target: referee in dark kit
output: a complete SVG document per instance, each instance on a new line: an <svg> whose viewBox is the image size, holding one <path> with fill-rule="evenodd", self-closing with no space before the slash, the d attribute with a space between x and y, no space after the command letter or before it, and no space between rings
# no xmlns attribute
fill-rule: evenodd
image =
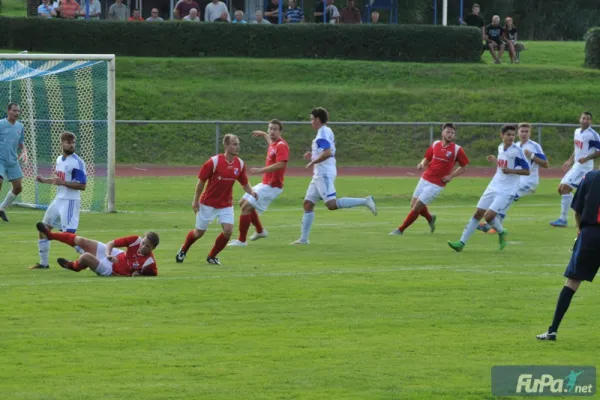
<svg viewBox="0 0 600 400"><path fill-rule="evenodd" d="M569 306L574 295L583 280L592 282L600 266L600 170L595 170L587 173L581 183L570 206L575 212L576 223L579 230L573 249L570 261L564 274L567 280L559 296L552 324L545 333L535 336L540 340L556 340L559 326Z"/></svg>

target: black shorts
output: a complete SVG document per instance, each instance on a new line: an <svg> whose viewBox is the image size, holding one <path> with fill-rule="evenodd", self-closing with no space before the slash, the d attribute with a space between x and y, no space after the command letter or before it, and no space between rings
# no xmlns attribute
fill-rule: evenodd
<svg viewBox="0 0 600 400"><path fill-rule="evenodd" d="M564 276L572 279L592 282L600 267L600 227L584 227L581 232L574 245L572 255L569 263L565 271Z"/></svg>

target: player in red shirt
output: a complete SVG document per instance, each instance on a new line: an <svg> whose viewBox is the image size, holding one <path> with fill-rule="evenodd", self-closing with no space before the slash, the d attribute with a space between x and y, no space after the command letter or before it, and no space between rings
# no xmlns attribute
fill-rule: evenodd
<svg viewBox="0 0 600 400"><path fill-rule="evenodd" d="M265 139L269 146L267 151L266 166L261 168L250 168L250 174L264 174L261 182L253 187L254 192L258 194L258 200L246 193L240 201L241 213L239 225L239 230L240 234L238 238L227 245L230 246L246 246L246 239L250 224L255 225L256 231L249 239L253 241L258 239L267 237L268 233L262 226L259 217L282 192L283 190L284 175L289 157L289 147L286 141L281 137L283 129L281 122L274 119L269 122L268 129L268 133L261 131L255 131L251 133L255 137L261 137Z"/></svg>
<svg viewBox="0 0 600 400"><path fill-rule="evenodd" d="M445 123L442 127L442 140L435 141L427 150L424 159L416 166L420 170L425 169L411 199L411 210L401 226L389 234L392 235L401 235L420 215L426 218L432 234L435 230L436 215L430 215L427 205L431 203L439 194L446 185L454 178L463 174L469 161L462 147L454 143L456 131L454 124L450 123ZM459 164L458 168L452 172L455 163Z"/></svg>
<svg viewBox="0 0 600 400"><path fill-rule="evenodd" d="M38 231L46 235L49 240L56 240L73 247L78 246L85 252L75 261L69 261L63 258L57 258L58 264L62 267L76 272L80 272L88 267L98 275L103 276L158 276L157 263L152 251L159 245L159 235L154 232L148 232L143 237L135 236L129 236L116 239L105 244L101 242L85 238L72 233L64 232L52 232L44 222L38 222L36 226ZM126 252L117 248L126 247Z"/></svg>
<svg viewBox="0 0 600 400"><path fill-rule="evenodd" d="M223 139L224 153L212 157L201 167L192 204L196 219L195 229L189 232L182 246L176 256L176 262L182 263L186 257L187 252L194 242L203 236L210 222L216 218L222 226L223 231L217 238L206 260L210 264L220 265L220 261L216 257L220 251L224 249L232 234L234 220L232 188L237 180L242 186L245 192L257 199L258 197L249 184L244 163L238 156L241 143L236 135L228 134ZM204 192L203 190L206 183L208 183Z"/></svg>

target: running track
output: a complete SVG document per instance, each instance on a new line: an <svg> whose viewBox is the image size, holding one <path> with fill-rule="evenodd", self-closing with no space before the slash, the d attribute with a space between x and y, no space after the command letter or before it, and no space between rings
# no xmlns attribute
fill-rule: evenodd
<svg viewBox="0 0 600 400"><path fill-rule="evenodd" d="M118 165L116 169L116 175L119 177L146 177L169 176L197 176L200 166L171 166L149 165ZM338 167L338 176L379 177L407 177L418 176L422 173L413 167ZM463 176L470 177L492 177L495 172L495 168L489 167L473 167L468 169ZM312 169L307 169L299 167L291 167L286 170L286 176L301 176L308 177L312 176ZM561 178L565 173L559 168L553 168L551 169L540 169L540 176L548 178Z"/></svg>

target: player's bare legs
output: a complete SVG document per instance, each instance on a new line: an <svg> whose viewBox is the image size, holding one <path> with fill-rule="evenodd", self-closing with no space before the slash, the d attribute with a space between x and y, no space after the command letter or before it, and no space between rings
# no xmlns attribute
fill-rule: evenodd
<svg viewBox="0 0 600 400"><path fill-rule="evenodd" d="M430 231L432 234L435 230L435 226L436 216L430 214L427 205L422 202L418 198L414 197L411 200L411 211L409 212L402 225L395 230L390 233L390 235L402 235L405 230L417 220L420 215L426 218L430 227Z"/></svg>
<svg viewBox="0 0 600 400"><path fill-rule="evenodd" d="M12 190L8 192L4 200L0 205L0 219L6 222L9 222L5 212L6 208L10 206L14 201L17 196L22 192L22 178L11 181L12 186ZM0 188L1 190L3 180L4 179L0 178Z"/></svg>
<svg viewBox="0 0 600 400"><path fill-rule="evenodd" d="M486 210L478 208L465 228L459 241L448 241L448 245L453 249L458 252L462 251L469 239L476 230L480 220L483 218L488 223L498 232L500 249L503 250L506 246L506 239L507 232L503 227L500 218L497 217L497 213L490 209Z"/></svg>
<svg viewBox="0 0 600 400"><path fill-rule="evenodd" d="M255 226L256 231L249 240L254 241L268 236L268 232L264 230L260 221L258 213L252 205L246 200L242 199L239 203L241 210L241 214L239 222L239 235L238 239L231 242L228 246L246 246L247 234L251 225Z"/></svg>
<svg viewBox="0 0 600 400"><path fill-rule="evenodd" d="M557 190L561 197L561 216L557 220L550 222L550 225L556 227L567 227L568 215L568 211L570 207L573 197L572 193L573 188L566 184L560 184Z"/></svg>
<svg viewBox="0 0 600 400"><path fill-rule="evenodd" d="M181 263L184 261L187 252L192 245L199 239L204 236L206 231L195 228L189 232L186 237L185 241L183 245L179 251L176 256L176 262Z"/></svg>
<svg viewBox="0 0 600 400"><path fill-rule="evenodd" d="M223 231L216 239L213 247L207 257L207 262L210 264L220 265L220 260L216 257L218 253L225 248L233 232L233 224L222 224ZM184 260L190 247L199 239L204 236L206 231L195 228L195 229L189 232L183 245L176 256L176 262L182 263Z"/></svg>

